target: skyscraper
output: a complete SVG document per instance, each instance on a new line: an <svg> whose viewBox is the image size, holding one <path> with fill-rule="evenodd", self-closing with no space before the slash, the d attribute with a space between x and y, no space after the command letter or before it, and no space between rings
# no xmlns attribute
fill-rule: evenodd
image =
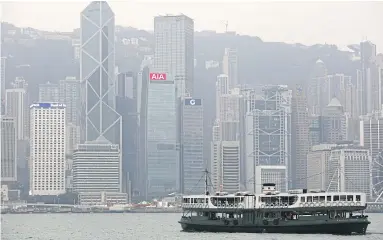
<svg viewBox="0 0 383 240"><path fill-rule="evenodd" d="M238 78L238 56L237 49L227 48L225 48L224 56L223 59L222 63L223 69L223 73L227 75L229 79L229 84L230 88L234 88L235 86L236 88L239 83Z"/></svg>
<svg viewBox="0 0 383 240"><path fill-rule="evenodd" d="M16 125L13 117L2 116L0 119L1 135L1 147L1 182L12 182L17 180L17 142Z"/></svg>
<svg viewBox="0 0 383 240"><path fill-rule="evenodd" d="M59 102L59 85L48 82L45 84L39 84L39 102Z"/></svg>
<svg viewBox="0 0 383 240"><path fill-rule="evenodd" d="M25 100L26 94L25 90L21 88L16 88L18 89L7 89L6 92L6 109L5 114L10 117L13 117L15 121L16 130L17 134L17 139L20 140L24 140L25 138L25 126L24 122L25 118L24 114L26 113L25 108L28 106L25 106L26 102Z"/></svg>
<svg viewBox="0 0 383 240"><path fill-rule="evenodd" d="M179 156L177 146L177 112L175 83L169 75L166 80L156 80L151 78L148 91L147 128L147 157L146 161L147 167L147 176L148 198L157 198L179 190Z"/></svg>
<svg viewBox="0 0 383 240"><path fill-rule="evenodd" d="M203 121L203 104L202 99L186 98L183 102L181 109L181 150L181 188L181 192L187 194L193 193L200 194L204 192L204 184L201 178L203 175L203 171L206 167L206 164L204 160L203 149L204 142Z"/></svg>
<svg viewBox="0 0 383 240"><path fill-rule="evenodd" d="M133 186L133 195L138 196L140 200L145 200L147 196L147 143L148 145L147 139L148 135L147 134L148 123L147 119L148 113L148 98L149 76L149 67L144 67L141 72L138 73L137 80L137 112L138 134L138 156L137 173L138 177L137 178L138 182L136 186Z"/></svg>
<svg viewBox="0 0 383 240"><path fill-rule="evenodd" d="M6 61L6 57L1 57L0 60L1 60L0 65L0 115L4 114L5 110L4 108L5 106L5 79Z"/></svg>
<svg viewBox="0 0 383 240"><path fill-rule="evenodd" d="M80 80L76 79L76 77L67 77L64 79L60 80L59 85L59 101L60 103L64 103L66 106L66 115L67 123L71 123L78 126L80 123L79 115L80 113Z"/></svg>
<svg viewBox="0 0 383 240"><path fill-rule="evenodd" d="M291 149L292 151L290 165L290 172L291 188L307 188L307 155L309 151L309 123L308 114L307 99L306 94L302 86L298 85L293 89L292 104L291 124L292 128L291 135L291 142L292 140Z"/></svg>
<svg viewBox="0 0 383 240"><path fill-rule="evenodd" d="M322 89L324 89L324 81L319 80L325 78L327 75L327 69L323 61L319 59L318 59L315 64L314 68L311 74L311 77L309 81L307 90L308 94L308 100L307 98L308 103L309 115L321 115L321 114L322 109L329 103L326 103L328 96L324 96L323 93Z"/></svg>
<svg viewBox="0 0 383 240"><path fill-rule="evenodd" d="M369 41L364 41L360 43L360 52L361 58L360 63L361 63L357 89L358 95L358 107L359 115L364 115L372 112L373 108L373 96L375 81L373 72L374 70L374 65L373 61L376 55L376 45Z"/></svg>
<svg viewBox="0 0 383 240"><path fill-rule="evenodd" d="M216 142L214 140L212 146L211 169L212 173L211 175L213 186L215 191L234 192L240 191L240 148L239 141L220 141Z"/></svg>
<svg viewBox="0 0 383 240"><path fill-rule="evenodd" d="M337 98L334 97L330 102L323 110L323 116L321 116L321 120L322 140L323 143L336 143L340 141L344 141L347 140L347 121L345 113L344 115L343 107Z"/></svg>
<svg viewBox="0 0 383 240"><path fill-rule="evenodd" d="M288 186L288 169L291 158L291 102L292 92L283 84L278 86L265 86L263 90L263 95L258 98L255 102L254 109L247 113L246 120L246 176L248 180L247 185L247 189L255 189L258 194L261 190L261 184L268 182L272 182L276 184L277 188L281 191L286 191Z"/></svg>
<svg viewBox="0 0 383 240"><path fill-rule="evenodd" d="M31 109L30 114L31 121L30 136L30 187L31 195L57 195L65 193L65 160L66 138L66 129L65 104L51 103L37 103L30 106Z"/></svg>
<svg viewBox="0 0 383 240"><path fill-rule="evenodd" d="M106 1L93 1L81 12L81 47L80 78L84 85L83 111L85 112L82 122L86 127L83 139L89 141L96 140L99 136L103 136L113 144L121 144L121 117L116 111L115 72L115 21L114 14Z"/></svg>
<svg viewBox="0 0 383 240"><path fill-rule="evenodd" d="M138 170L137 164L138 164L137 156L138 152L138 134L137 111L137 77L131 72L118 73L117 87L116 108L117 112L122 116L122 140L124 144L122 151L122 186L123 192L129 192L132 190L128 187L131 185L135 187L137 186Z"/></svg>
<svg viewBox="0 0 383 240"><path fill-rule="evenodd" d="M29 107L30 104L29 99L28 84L24 78L22 77L16 77L14 81L11 83L11 87L15 89L24 89L25 93L24 98L23 96L24 102L24 121L23 119L24 125L24 135L25 139L29 139L30 130L29 127L30 118Z"/></svg>
<svg viewBox="0 0 383 240"><path fill-rule="evenodd" d="M170 15L160 16L155 17L154 22L155 51L154 58L154 70L161 72L165 72L173 76L176 85L178 97L193 96L194 73L194 21L190 18L184 15L178 15L176 16Z"/></svg>

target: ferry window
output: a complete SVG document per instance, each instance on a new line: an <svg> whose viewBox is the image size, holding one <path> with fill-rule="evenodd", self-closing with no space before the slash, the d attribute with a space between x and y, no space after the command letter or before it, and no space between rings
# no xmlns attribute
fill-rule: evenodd
<svg viewBox="0 0 383 240"><path fill-rule="evenodd" d="M300 199L301 202L306 202L305 199L305 197L301 197L301 201Z"/></svg>
<svg viewBox="0 0 383 240"><path fill-rule="evenodd" d="M266 202L266 203L270 201L270 198L268 197L262 197L261 200L262 202Z"/></svg>
<svg viewBox="0 0 383 240"><path fill-rule="evenodd" d="M356 201L361 201L361 196L360 195L356 195Z"/></svg>
<svg viewBox="0 0 383 240"><path fill-rule="evenodd" d="M347 201L353 201L353 195L347 195Z"/></svg>
<svg viewBox="0 0 383 240"><path fill-rule="evenodd" d="M320 202L324 202L325 200L325 196L320 196L319 199L320 197Z"/></svg>
<svg viewBox="0 0 383 240"><path fill-rule="evenodd" d="M314 196L313 198L313 202L318 202L318 198L320 198L318 196Z"/></svg>
<svg viewBox="0 0 383 240"><path fill-rule="evenodd" d="M307 202L312 202L313 200L312 201L312 196L308 196L307 198Z"/></svg>
<svg viewBox="0 0 383 240"><path fill-rule="evenodd" d="M339 196L337 195L332 196L334 197L334 201L339 201Z"/></svg>
<svg viewBox="0 0 383 240"><path fill-rule="evenodd" d="M346 201L346 195L341 195L340 197L340 201Z"/></svg>
<svg viewBox="0 0 383 240"><path fill-rule="evenodd" d="M331 196L327 196L327 201L330 202L331 202Z"/></svg>

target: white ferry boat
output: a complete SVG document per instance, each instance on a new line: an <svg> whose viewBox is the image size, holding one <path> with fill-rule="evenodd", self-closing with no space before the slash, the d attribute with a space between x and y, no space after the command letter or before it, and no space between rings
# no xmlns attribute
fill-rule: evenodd
<svg viewBox="0 0 383 240"><path fill-rule="evenodd" d="M270 183L262 185L262 194L252 194L248 192L239 192L234 194L230 194L225 192L218 192L211 196L207 190L205 195L196 195L184 196L182 204L183 212L183 216L179 222L184 231L236 232L258 232L281 233L316 233L339 234L365 234L369 224L368 217L363 212L366 208L366 195L362 193L338 192L326 192L319 190L309 190L305 189L291 190L286 193L277 192L275 184Z"/></svg>

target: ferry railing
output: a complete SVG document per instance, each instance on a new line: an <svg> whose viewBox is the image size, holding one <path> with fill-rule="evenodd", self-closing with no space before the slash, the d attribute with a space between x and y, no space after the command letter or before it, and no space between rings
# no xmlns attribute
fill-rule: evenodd
<svg viewBox="0 0 383 240"><path fill-rule="evenodd" d="M183 203L182 206L182 208L207 208L209 207L208 203Z"/></svg>
<svg viewBox="0 0 383 240"><path fill-rule="evenodd" d="M299 203L299 207L304 208L309 208L328 207L347 207L362 206L362 204L360 201L356 202L352 201L334 201L332 202L311 202ZM261 205L260 203L260 208L286 208L294 206L292 205L289 206L286 202L285 204L277 203L262 203Z"/></svg>

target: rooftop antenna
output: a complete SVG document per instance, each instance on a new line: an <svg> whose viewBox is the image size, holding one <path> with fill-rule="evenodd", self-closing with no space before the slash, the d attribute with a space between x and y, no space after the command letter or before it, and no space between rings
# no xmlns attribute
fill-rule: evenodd
<svg viewBox="0 0 383 240"><path fill-rule="evenodd" d="M228 29L228 21L225 21L225 33L227 33Z"/></svg>

